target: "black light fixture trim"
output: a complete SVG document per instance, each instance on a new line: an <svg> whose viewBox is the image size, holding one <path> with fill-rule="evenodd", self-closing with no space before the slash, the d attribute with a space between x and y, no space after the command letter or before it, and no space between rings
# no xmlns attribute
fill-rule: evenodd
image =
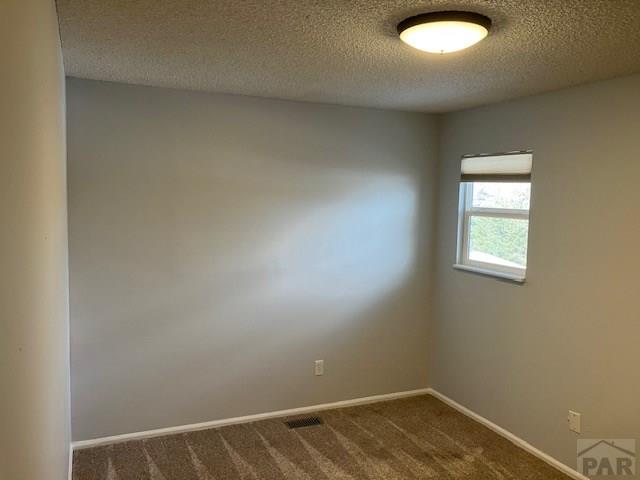
<svg viewBox="0 0 640 480"><path fill-rule="evenodd" d="M488 17L478 13L462 11L438 11L436 12L425 13L410 17L400 22L397 27L398 34L414 26L433 22L452 21L458 21L472 23L480 25L487 29L488 32L492 24L491 19Z"/></svg>

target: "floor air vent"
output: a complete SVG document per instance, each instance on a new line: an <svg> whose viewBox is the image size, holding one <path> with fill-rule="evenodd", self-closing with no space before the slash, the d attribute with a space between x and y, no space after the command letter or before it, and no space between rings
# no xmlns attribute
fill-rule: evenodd
<svg viewBox="0 0 640 480"><path fill-rule="evenodd" d="M323 423L320 417L313 416L311 417L307 417L286 421L285 424L291 429L311 426L322 425Z"/></svg>

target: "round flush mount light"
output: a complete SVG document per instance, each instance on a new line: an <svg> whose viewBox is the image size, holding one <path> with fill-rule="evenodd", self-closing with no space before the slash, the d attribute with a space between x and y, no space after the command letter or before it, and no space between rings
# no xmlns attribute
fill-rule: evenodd
<svg viewBox="0 0 640 480"><path fill-rule="evenodd" d="M415 48L426 52L442 54L458 51L469 47L479 42L487 36L492 23L488 17L476 13L460 11L441 11L417 15L406 19L398 24L397 31L402 41Z"/></svg>

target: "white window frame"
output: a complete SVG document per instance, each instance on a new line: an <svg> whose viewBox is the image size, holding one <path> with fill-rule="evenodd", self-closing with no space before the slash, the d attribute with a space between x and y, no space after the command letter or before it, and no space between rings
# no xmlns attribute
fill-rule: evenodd
<svg viewBox="0 0 640 480"><path fill-rule="evenodd" d="M505 218L529 220L530 214L530 209L505 209L478 207L473 207L473 182L460 182L458 225L457 252L456 262L454 268L490 275L518 282L524 282L526 275L526 268L519 268L473 260L469 258L469 241L470 221L471 217L478 216L497 218Z"/></svg>

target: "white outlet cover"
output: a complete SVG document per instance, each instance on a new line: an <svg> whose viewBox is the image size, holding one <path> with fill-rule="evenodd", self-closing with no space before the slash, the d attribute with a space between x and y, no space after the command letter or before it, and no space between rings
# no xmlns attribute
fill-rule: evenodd
<svg viewBox="0 0 640 480"><path fill-rule="evenodd" d="M574 432L577 433L581 433L581 414L577 412L573 411L569 411L568 417L569 429Z"/></svg>
<svg viewBox="0 0 640 480"><path fill-rule="evenodd" d="M315 374L316 376L320 376L324 374L324 360L316 360L315 363Z"/></svg>

